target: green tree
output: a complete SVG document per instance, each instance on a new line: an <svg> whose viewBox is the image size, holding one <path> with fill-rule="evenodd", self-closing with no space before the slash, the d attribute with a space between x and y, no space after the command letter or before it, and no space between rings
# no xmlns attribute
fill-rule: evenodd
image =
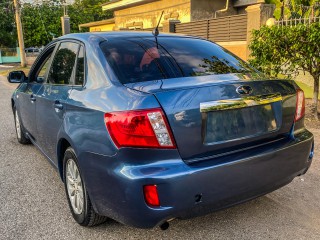
<svg viewBox="0 0 320 240"><path fill-rule="evenodd" d="M107 1L105 0L75 0L74 4L70 6L75 13L79 15L79 11L88 21L85 22L93 21L97 21L107 19L112 17L113 13L109 11L102 11L102 7L101 5Z"/></svg>
<svg viewBox="0 0 320 240"><path fill-rule="evenodd" d="M0 47L16 47L17 45L17 40L14 16L14 12L13 5L12 3L5 0L0 0Z"/></svg>
<svg viewBox="0 0 320 240"><path fill-rule="evenodd" d="M269 4L273 4L277 5L275 10L274 15L276 19L280 19L281 15L281 8L283 1L285 2L284 14L288 19L293 18L307 18L311 15L312 11L312 8L306 8L306 7L310 6L314 6L318 3L320 3L320 0L268 0L264 1ZM316 16L319 16L320 14L319 8L314 8L315 11L312 13Z"/></svg>
<svg viewBox="0 0 320 240"><path fill-rule="evenodd" d="M22 10L22 21L25 43L26 47L36 46L40 46L48 44L52 39L51 38L60 36L62 31L60 18L63 14L63 10L61 6L50 3L44 3L40 5L24 4Z"/></svg>
<svg viewBox="0 0 320 240"><path fill-rule="evenodd" d="M63 7L59 1L51 0L42 2L42 4L27 3L22 6L22 21L26 47L47 45L51 41L53 37L59 37L62 33L61 22L60 17L63 16ZM72 5L68 5L67 9L70 20L70 29L71 33L76 33L80 31L78 25L83 23L101 20L112 17L112 12L102 12L101 4L106 0L76 0Z"/></svg>
<svg viewBox="0 0 320 240"><path fill-rule="evenodd" d="M250 61L251 64L261 70L273 77L277 77L280 72L290 77L296 74L301 70L310 73L314 81L314 90L313 101L315 117L318 119L317 107L318 107L319 86L320 72L320 23L314 23L310 25L285 26L262 27L260 30L253 31L252 36L252 40L249 47L251 51L252 58Z"/></svg>

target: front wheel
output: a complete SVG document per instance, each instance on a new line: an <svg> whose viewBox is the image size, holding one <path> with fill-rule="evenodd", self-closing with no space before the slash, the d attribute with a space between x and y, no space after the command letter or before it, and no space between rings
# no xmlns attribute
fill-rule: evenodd
<svg viewBox="0 0 320 240"><path fill-rule="evenodd" d="M15 126L17 139L19 143L24 144L29 144L30 142L30 141L26 136L26 134L24 130L19 117L18 112L16 108L14 108L14 114Z"/></svg>
<svg viewBox="0 0 320 240"><path fill-rule="evenodd" d="M101 216L97 214L94 210L84 184L77 161L76 155L73 149L70 146L66 151L63 159L64 163L64 183L67 197L70 209L73 216L77 223L83 226L87 226L88 227L97 225L102 223L106 221L108 217Z"/></svg>

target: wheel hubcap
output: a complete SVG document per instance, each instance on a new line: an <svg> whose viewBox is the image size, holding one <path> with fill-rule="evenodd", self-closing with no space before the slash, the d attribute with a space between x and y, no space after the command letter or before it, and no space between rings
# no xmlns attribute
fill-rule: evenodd
<svg viewBox="0 0 320 240"><path fill-rule="evenodd" d="M15 113L15 122L17 135L18 139L21 139L21 127L20 122L17 111Z"/></svg>
<svg viewBox="0 0 320 240"><path fill-rule="evenodd" d="M69 159L68 161L67 159L66 170L66 181L68 196L70 200L73 211L77 214L81 214L83 210L84 201L84 197L82 181L79 172L78 168L76 164L73 159Z"/></svg>

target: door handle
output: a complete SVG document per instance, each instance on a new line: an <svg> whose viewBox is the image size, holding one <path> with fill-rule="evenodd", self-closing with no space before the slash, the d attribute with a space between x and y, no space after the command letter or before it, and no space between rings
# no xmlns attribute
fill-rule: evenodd
<svg viewBox="0 0 320 240"><path fill-rule="evenodd" d="M58 99L56 102L55 100L54 107L56 110L62 110L63 108L63 104L61 104L61 103Z"/></svg>
<svg viewBox="0 0 320 240"><path fill-rule="evenodd" d="M33 94L30 96L30 101L33 102L37 101L36 100L36 99Z"/></svg>

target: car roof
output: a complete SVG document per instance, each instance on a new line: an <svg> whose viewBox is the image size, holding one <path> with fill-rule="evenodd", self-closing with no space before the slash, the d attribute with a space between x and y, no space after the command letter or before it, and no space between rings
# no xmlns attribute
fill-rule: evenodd
<svg viewBox="0 0 320 240"><path fill-rule="evenodd" d="M150 37L154 37L151 31L110 31L108 32L92 32L80 33L68 34L58 38L59 39L64 39L69 38L83 40L87 40L91 37L93 37L93 36L102 38L106 40L108 39L125 38L133 38L138 37L143 38ZM164 33L160 33L158 37L187 37L196 38L198 37L193 37L181 34Z"/></svg>

